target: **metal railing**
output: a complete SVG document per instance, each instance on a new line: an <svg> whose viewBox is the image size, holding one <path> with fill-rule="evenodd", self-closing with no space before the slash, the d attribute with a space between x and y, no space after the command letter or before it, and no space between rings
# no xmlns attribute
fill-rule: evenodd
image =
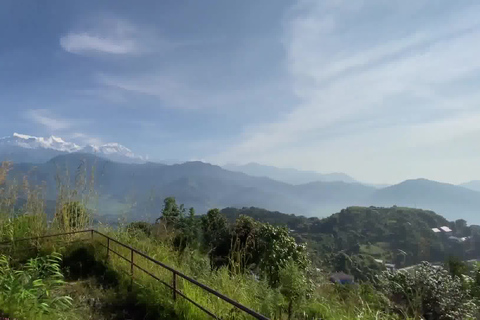
<svg viewBox="0 0 480 320"><path fill-rule="evenodd" d="M256 319L263 320L268 320L270 319L249 308L237 302L209 287L163 263L152 258L146 254L128 245L122 243L111 237L93 229L85 230L41 236L37 237L16 239L9 241L0 242L0 246L19 242L36 240L85 233L90 233L90 239L94 242L94 234L98 235L106 239L106 245L99 241L97 242L107 250L107 260L111 252L125 261L130 264L130 271L129 275L131 280L130 286L133 286L134 272L135 268L143 272L172 290L172 297L175 302L177 299L177 295L188 301L203 311L210 316L216 319L221 319L210 311L184 294L181 290L178 289L177 280L178 277L187 281L192 284L213 295ZM134 255L140 256L172 273L172 280L171 284L168 283L139 265L134 261ZM130 251L130 257L128 258L122 255L118 252L112 249L111 242L112 242Z"/></svg>

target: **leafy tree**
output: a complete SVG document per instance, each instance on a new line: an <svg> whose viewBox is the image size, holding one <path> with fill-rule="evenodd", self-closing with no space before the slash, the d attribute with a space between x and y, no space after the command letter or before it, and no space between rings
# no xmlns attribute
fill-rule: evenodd
<svg viewBox="0 0 480 320"><path fill-rule="evenodd" d="M175 246L182 251L188 246L193 247L197 246L199 242L200 229L199 224L199 220L195 216L195 212L194 208L190 208L188 217L182 216L178 219L175 227L176 235L174 241Z"/></svg>
<svg viewBox="0 0 480 320"><path fill-rule="evenodd" d="M470 235L469 228L468 228L466 220L462 219L459 219L454 222L454 228L457 234L464 236L468 236Z"/></svg>
<svg viewBox="0 0 480 320"><path fill-rule="evenodd" d="M259 253L257 249L257 245L259 234L259 229L261 224L256 221L252 218L244 215L241 215L234 223L231 234L232 238L232 246L230 250L230 262L234 267L238 267L242 273L247 267L254 269L259 263Z"/></svg>
<svg viewBox="0 0 480 320"><path fill-rule="evenodd" d="M223 264L226 264L230 248L230 233L227 220L223 214L221 213L219 209L210 209L206 215L202 216L201 222L204 246L208 250L211 259L212 267L217 267Z"/></svg>
<svg viewBox="0 0 480 320"><path fill-rule="evenodd" d="M260 269L271 285L274 286L278 285L279 279L279 273L281 269L285 267L288 261L292 261L302 269L307 267L309 262L305 246L297 244L294 238L290 236L287 228L283 227L276 227L269 224L262 224L259 230L258 247L260 259L259 265Z"/></svg>
<svg viewBox="0 0 480 320"><path fill-rule="evenodd" d="M155 221L159 222L163 222L169 227L175 227L181 219L184 217L185 211L184 205L182 203L179 207L174 197L168 197L164 199L164 206L162 210L162 216Z"/></svg>

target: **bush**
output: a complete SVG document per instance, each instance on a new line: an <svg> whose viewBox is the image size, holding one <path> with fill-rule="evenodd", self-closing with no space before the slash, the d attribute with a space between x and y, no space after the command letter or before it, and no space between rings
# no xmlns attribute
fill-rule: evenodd
<svg viewBox="0 0 480 320"><path fill-rule="evenodd" d="M72 300L69 296L55 296L55 290L64 284L63 275L60 270L60 264L61 260L60 255L55 253L49 256L30 259L20 270L14 270L11 266L10 259L4 255L0 255L0 307L2 311L15 317L31 319L36 318L43 314L49 314L71 308Z"/></svg>
<svg viewBox="0 0 480 320"><path fill-rule="evenodd" d="M462 281L459 277L452 277L448 271L441 267L434 266L427 262L424 262L410 272L406 271L388 271L383 273L380 277L380 285L382 290L389 296L400 312L405 312L412 316L421 316L427 319L452 320L473 318L476 307L470 297L469 291L464 288Z"/></svg>

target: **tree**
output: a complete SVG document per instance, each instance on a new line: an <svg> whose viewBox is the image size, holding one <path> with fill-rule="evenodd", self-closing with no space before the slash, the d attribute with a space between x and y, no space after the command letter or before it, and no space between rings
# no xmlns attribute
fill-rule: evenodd
<svg viewBox="0 0 480 320"><path fill-rule="evenodd" d="M162 210L162 216L157 219L156 222L160 221L165 223L168 227L175 226L184 215L185 213L185 209L183 204L178 206L174 197L168 197L164 199L164 206Z"/></svg>
<svg viewBox="0 0 480 320"><path fill-rule="evenodd" d="M290 236L287 228L283 227L276 227L267 223L260 226L259 233L258 246L260 261L259 268L272 286L277 286L279 281L279 271L286 266L287 262L291 260L301 269L305 269L309 263L305 246L297 244L294 238Z"/></svg>
<svg viewBox="0 0 480 320"><path fill-rule="evenodd" d="M252 267L252 269L259 264L259 255L256 249L257 247L260 223L256 221L252 218L241 214L233 226L231 234L232 238L231 242L232 246L230 250L230 262L235 268L239 268L239 272L243 272L247 267Z"/></svg>
<svg viewBox="0 0 480 320"><path fill-rule="evenodd" d="M207 250L211 259L212 268L217 267L226 263L230 248L230 233L226 217L220 213L219 209L210 209L206 215L202 216L201 222L203 237L204 248Z"/></svg>
<svg viewBox="0 0 480 320"><path fill-rule="evenodd" d="M469 229L467 226L467 221L463 219L457 219L454 224L456 233L463 236L469 236Z"/></svg>
<svg viewBox="0 0 480 320"><path fill-rule="evenodd" d="M199 227L198 220L195 216L195 212L194 208L190 208L188 217L183 216L183 213L178 219L175 228L176 235L174 240L174 244L176 248L182 251L188 246L193 247L198 246L199 236Z"/></svg>

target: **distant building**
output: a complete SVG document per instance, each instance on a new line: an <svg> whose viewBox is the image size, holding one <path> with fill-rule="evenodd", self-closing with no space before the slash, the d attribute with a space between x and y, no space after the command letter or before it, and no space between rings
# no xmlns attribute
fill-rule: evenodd
<svg viewBox="0 0 480 320"><path fill-rule="evenodd" d="M353 284L354 282L354 277L343 272L339 272L331 274L330 279L331 282L341 284Z"/></svg>
<svg viewBox="0 0 480 320"><path fill-rule="evenodd" d="M451 236L447 238L450 240L450 241L459 243L463 242L464 240L462 241L462 239L454 236Z"/></svg>
<svg viewBox="0 0 480 320"><path fill-rule="evenodd" d="M453 232L452 231L449 227L445 226L443 226L439 228L444 232L447 233Z"/></svg>
<svg viewBox="0 0 480 320"><path fill-rule="evenodd" d="M438 228L432 228L432 231L435 233L439 233L442 231Z"/></svg>
<svg viewBox="0 0 480 320"><path fill-rule="evenodd" d="M450 236L447 238L451 241L455 242L462 243L470 239L470 237L460 237Z"/></svg>

